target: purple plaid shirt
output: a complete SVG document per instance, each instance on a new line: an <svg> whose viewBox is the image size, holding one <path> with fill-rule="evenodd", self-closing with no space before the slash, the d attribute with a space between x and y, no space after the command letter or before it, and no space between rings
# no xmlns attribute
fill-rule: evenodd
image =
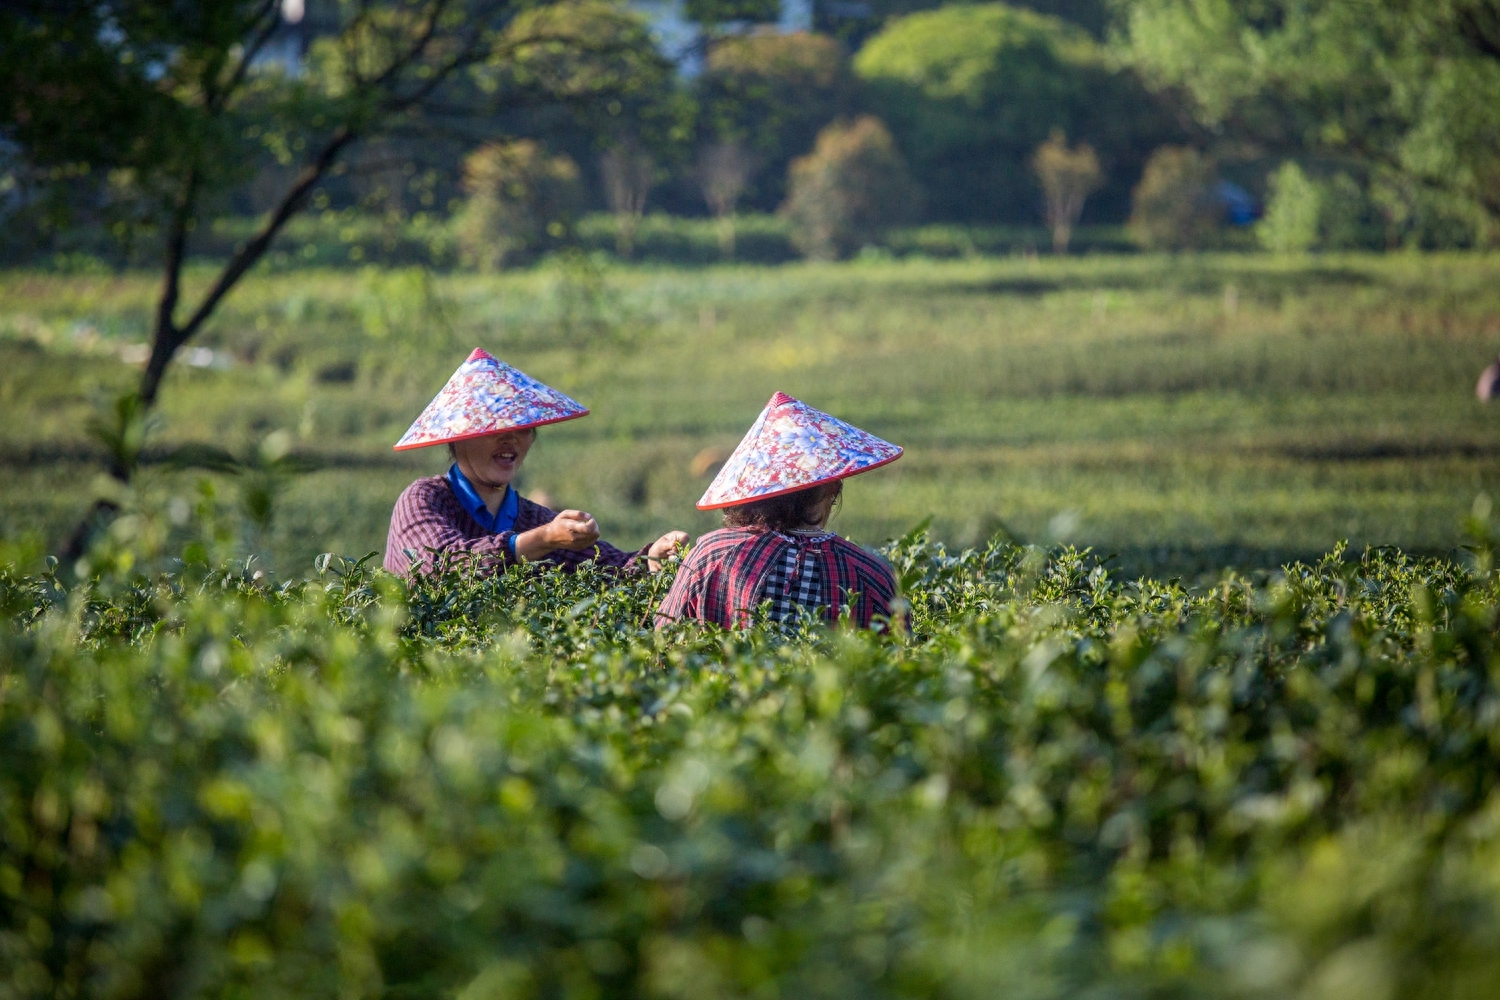
<svg viewBox="0 0 1500 1000"><path fill-rule="evenodd" d="M558 514L521 496L513 530L492 532L483 527L464 509L444 475L418 479L402 493L393 511L384 560L385 570L404 576L411 572L413 557L419 572L432 572L436 553L480 553L486 566L498 571L518 561L511 551L511 537L548 523ZM583 551L556 550L539 561L570 571L586 561L595 560L602 565L628 570L641 565L645 550L628 554L602 541Z"/></svg>
<svg viewBox="0 0 1500 1000"><path fill-rule="evenodd" d="M657 627L679 619L698 619L729 627L747 622L763 595L766 578L795 543L778 533L745 528L726 528L703 535L686 558L657 613ZM828 602L819 609L825 621L833 622L840 606L848 604L857 627L868 628L875 616L890 616L896 581L890 568L881 558L833 534L821 540L796 542L805 562L809 554L817 560L821 597Z"/></svg>

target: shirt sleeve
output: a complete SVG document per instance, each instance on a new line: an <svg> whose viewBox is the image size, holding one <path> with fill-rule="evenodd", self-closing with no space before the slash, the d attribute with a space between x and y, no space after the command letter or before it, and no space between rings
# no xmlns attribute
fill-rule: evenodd
<svg viewBox="0 0 1500 1000"><path fill-rule="evenodd" d="M839 537L830 549L831 565L839 579L832 601L832 613L835 620L843 607L848 605L857 628L869 628L875 625L873 619L877 617L890 618L896 587L894 571L883 557Z"/></svg>
<svg viewBox="0 0 1500 1000"><path fill-rule="evenodd" d="M517 561L513 550L514 532L508 531L476 538L468 537L455 522L453 511L438 501L430 483L419 481L403 493L393 511L384 565L388 571L406 576L414 572L432 572L439 554L462 553L477 553L488 568L501 569Z"/></svg>
<svg viewBox="0 0 1500 1000"><path fill-rule="evenodd" d="M866 584L867 592L865 596L869 603L869 618L880 617L887 619L891 617L896 588L894 572L885 560L872 554L870 570ZM903 618L905 627L909 632L911 624L909 612Z"/></svg>
<svg viewBox="0 0 1500 1000"><path fill-rule="evenodd" d="M702 549L694 549L679 568L673 583L658 608L655 618L655 628L661 629L679 620L704 618L702 606L705 577L699 560L694 557Z"/></svg>
<svg viewBox="0 0 1500 1000"><path fill-rule="evenodd" d="M535 561L541 564L548 564L564 570L571 571L592 560L599 566L625 572L633 572L643 568L645 555L648 547L635 552L625 552L606 542L601 541L585 550L575 551L558 549ZM514 528L518 534L550 522L557 517L557 512L521 496ZM515 562L514 542L509 549Z"/></svg>

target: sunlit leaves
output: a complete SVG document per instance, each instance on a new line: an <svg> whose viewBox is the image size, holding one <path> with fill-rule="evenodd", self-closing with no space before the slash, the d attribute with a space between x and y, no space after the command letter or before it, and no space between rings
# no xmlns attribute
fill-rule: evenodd
<svg viewBox="0 0 1500 1000"><path fill-rule="evenodd" d="M653 630L650 617L670 577L512 570L497 577L463 563L405 586L362 560L320 557L313 580L285 585L196 563L154 576L111 562L72 590L53 577L0 576L0 942L6 986L56 990L67 984L157 983L160 969L196 968L202 992L302 997L397 991L412 996L587 995L1058 996L1160 989L1179 995L1277 996L1331 982L1446 995L1455 982L1494 982L1487 946L1500 924L1491 871L1499 771L1495 580L1478 554L1472 568L1380 550L1350 561L1343 551L1258 581L1231 576L1210 590L1112 578L1085 552L1002 545L951 553L916 530L888 550L912 610L912 635L841 632L815 626Z"/></svg>

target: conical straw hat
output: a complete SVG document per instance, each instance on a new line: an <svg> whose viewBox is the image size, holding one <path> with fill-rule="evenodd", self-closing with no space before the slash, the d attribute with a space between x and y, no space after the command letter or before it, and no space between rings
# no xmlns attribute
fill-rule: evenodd
<svg viewBox="0 0 1500 1000"><path fill-rule="evenodd" d="M718 509L769 498L868 471L898 459L903 449L777 391L722 468L696 506L703 510Z"/></svg>
<svg viewBox="0 0 1500 1000"><path fill-rule="evenodd" d="M406 450L453 442L508 430L529 428L581 417L590 412L579 403L497 359L477 347L396 444L394 450Z"/></svg>

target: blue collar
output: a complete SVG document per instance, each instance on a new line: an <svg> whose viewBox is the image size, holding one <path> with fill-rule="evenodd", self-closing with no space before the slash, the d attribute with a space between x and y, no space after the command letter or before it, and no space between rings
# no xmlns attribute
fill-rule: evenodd
<svg viewBox="0 0 1500 1000"><path fill-rule="evenodd" d="M446 477L458 501L480 526L495 534L513 529L519 511L519 497L516 491L508 486L505 497L498 511L492 515L481 497L455 462L450 468Z"/></svg>

